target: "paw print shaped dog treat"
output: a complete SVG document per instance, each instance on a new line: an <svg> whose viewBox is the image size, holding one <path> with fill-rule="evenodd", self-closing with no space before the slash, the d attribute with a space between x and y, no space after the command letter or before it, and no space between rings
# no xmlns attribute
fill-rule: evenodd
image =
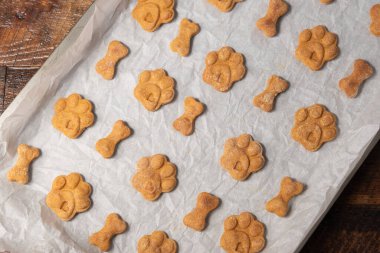
<svg viewBox="0 0 380 253"><path fill-rule="evenodd" d="M321 69L327 61L332 60L337 57L339 53L338 42L338 38L336 34L329 32L325 26L320 25L313 28L304 30L299 36L299 44L296 50L296 58L307 66L312 70L316 71Z"/></svg>
<svg viewBox="0 0 380 253"><path fill-rule="evenodd" d="M119 41L113 41L108 45L108 50L105 57L99 61L96 65L96 70L103 78L107 80L111 80L114 78L116 66L119 61L128 55L129 51L128 48Z"/></svg>
<svg viewBox="0 0 380 253"><path fill-rule="evenodd" d="M89 243L96 246L102 251L104 252L109 250L111 246L112 240L113 237L126 231L128 225L127 224L117 213L112 213L107 216L104 227L99 231L95 233L89 237Z"/></svg>
<svg viewBox="0 0 380 253"><path fill-rule="evenodd" d="M66 176L60 176L56 177L52 184L52 189L48 194L46 198L46 204L58 217L64 221L69 221L78 213L84 212L89 209L91 205L91 201L90 197L92 190L90 184L84 181L82 177L79 173L71 173Z"/></svg>
<svg viewBox="0 0 380 253"><path fill-rule="evenodd" d="M150 235L146 235L144 236L138 241L137 250L138 253L151 253L155 252L166 253L176 253L177 251L177 246L176 241L173 240L169 238L165 232L161 231L155 231Z"/></svg>
<svg viewBox="0 0 380 253"><path fill-rule="evenodd" d="M354 65L354 69L352 73L347 77L340 80L339 85L340 89L347 95L347 97L353 98L357 96L360 87L364 82L366 80L372 76L374 71L373 67L367 62L365 60L359 59L355 61Z"/></svg>
<svg viewBox="0 0 380 253"><path fill-rule="evenodd" d="M373 35L380 37L380 4L375 4L370 10L370 15L371 19L370 30Z"/></svg>
<svg viewBox="0 0 380 253"><path fill-rule="evenodd" d="M17 149L18 157L18 158L15 165L8 171L7 175L8 181L12 182L16 182L22 184L27 184L29 181L29 169L31 162L40 156L40 150L37 148L24 144L20 144Z"/></svg>
<svg viewBox="0 0 380 253"><path fill-rule="evenodd" d="M228 12L232 10L236 4L237 3L244 1L242 0L208 0L208 2L215 6L217 8L221 11L224 12Z"/></svg>
<svg viewBox="0 0 380 253"><path fill-rule="evenodd" d="M175 93L174 85L175 85L174 79L167 75L163 69L159 69L151 71L147 70L142 72L139 76L139 81L134 90L134 95L139 102L149 111L155 111L159 109L163 105L170 103L174 99Z"/></svg>
<svg viewBox="0 0 380 253"><path fill-rule="evenodd" d="M212 86L217 90L222 92L226 92L231 88L234 83L242 79L246 72L246 68L244 64L244 59L242 54L236 52L230 47L222 47L218 52L214 51L208 54L205 61L206 65L203 75L203 81Z"/></svg>
<svg viewBox="0 0 380 253"><path fill-rule="evenodd" d="M318 150L323 143L333 140L337 134L336 119L335 115L328 111L326 107L320 104L316 104L309 107L299 109L295 114L294 126L291 131L292 138L296 141L303 145L305 149L313 152Z"/></svg>
<svg viewBox="0 0 380 253"><path fill-rule="evenodd" d="M265 234L265 229L264 224L257 220L255 216L248 212L243 212L239 215L233 215L228 217L224 222L224 232L221 238L220 242L220 246L228 253L255 253L260 252L264 248L266 243Z"/></svg>
<svg viewBox="0 0 380 253"><path fill-rule="evenodd" d="M277 23L280 18L281 17L287 13L289 8L288 4L283 0L270 0L269 2L269 6L266 14L263 18L259 19L256 23L257 28L263 32L265 36L270 37L274 37L277 33Z"/></svg>
<svg viewBox="0 0 380 253"><path fill-rule="evenodd" d="M259 171L264 165L265 159L262 153L262 148L261 144L253 140L252 136L248 134L243 134L238 137L228 139L225 143L224 148L224 152L220 160L220 163L223 168L228 171L231 176L235 179L241 181L245 180L251 173Z"/></svg>
<svg viewBox="0 0 380 253"><path fill-rule="evenodd" d="M178 36L171 42L170 47L173 52L177 52L179 55L184 56L188 56L190 52L192 38L200 31L200 28L198 24L191 21L185 18L181 20L179 30Z"/></svg>
<svg viewBox="0 0 380 253"><path fill-rule="evenodd" d="M320 0L320 3L325 4L329 4L333 2L335 0Z"/></svg>
<svg viewBox="0 0 380 253"><path fill-rule="evenodd" d="M284 177L281 182L281 188L279 194L271 200L266 203L266 210L275 214L281 217L285 217L287 215L289 208L289 201L294 197L302 193L304 186L303 184L294 180L289 177Z"/></svg>
<svg viewBox="0 0 380 253"><path fill-rule="evenodd" d="M62 98L57 101L54 108L55 113L52 119L52 123L54 127L60 131L65 135L70 138L74 139L79 137L83 133L85 129L92 125L94 121L93 107L90 101L82 98L79 94L72 94L66 98Z"/></svg>
<svg viewBox="0 0 380 253"><path fill-rule="evenodd" d="M96 144L96 149L104 158L108 158L112 157L115 151L117 144L131 135L131 130L122 120L118 120L114 125L112 130L110 134L106 137L102 139L99 140Z"/></svg>
<svg viewBox="0 0 380 253"><path fill-rule="evenodd" d="M144 30L149 32L153 32L159 28L163 24L171 22L175 16L174 9L175 4L175 0L137 0L137 4L132 12L132 16L140 25Z"/></svg>
<svg viewBox="0 0 380 253"><path fill-rule="evenodd" d="M163 192L169 192L173 190L177 185L176 172L176 167L173 163L169 162L166 156L159 154L157 154L150 157L144 157L139 160L137 164L137 173L133 176L132 180L132 184L135 189L141 193L143 197L147 200L153 201L157 199Z"/></svg>
<svg viewBox="0 0 380 253"><path fill-rule="evenodd" d="M203 113L204 109L204 108L203 104L192 97L186 97L184 102L184 106L185 110L184 114L173 122L173 127L178 131L185 136L188 136L192 134L194 130L195 121L197 117Z"/></svg>
<svg viewBox="0 0 380 253"><path fill-rule="evenodd" d="M206 192L203 192L198 195L197 200L196 207L188 214L184 217L183 222L185 225L197 231L201 231L205 229L207 216L215 209L219 206L220 200L219 198L211 194Z"/></svg>
<svg viewBox="0 0 380 253"><path fill-rule="evenodd" d="M275 99L278 94L283 92L287 90L289 86L288 82L283 79L280 77L274 75L269 78L269 79L267 83L269 83L268 84L264 91L258 95L254 97L253 104L257 107L266 112L269 112L273 110Z"/></svg>

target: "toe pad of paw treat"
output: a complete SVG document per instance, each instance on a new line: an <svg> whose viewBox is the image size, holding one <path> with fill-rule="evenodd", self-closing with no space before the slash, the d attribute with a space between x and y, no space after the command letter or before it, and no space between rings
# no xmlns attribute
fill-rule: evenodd
<svg viewBox="0 0 380 253"><path fill-rule="evenodd" d="M287 13L289 8L288 4L283 0L270 0L269 2L269 6L266 14L263 18L259 19L256 23L257 28L263 32L265 36L270 37L274 37L277 33L277 24L280 18L281 17Z"/></svg>
<svg viewBox="0 0 380 253"><path fill-rule="evenodd" d="M182 116L181 116L173 122L173 127L182 134L182 135L187 136L191 135L194 131L194 127L196 118L202 114L204 110L204 108L203 104L192 97L186 97L184 103L184 112Z"/></svg>
<svg viewBox="0 0 380 253"><path fill-rule="evenodd" d="M137 250L138 253L150 253L154 252L167 253L176 253L177 251L177 242L172 239L170 239L166 233L162 231L155 231L150 235L146 235L144 236L138 241Z"/></svg>
<svg viewBox="0 0 380 253"><path fill-rule="evenodd" d="M108 50L105 57L99 61L96 65L96 70L104 79L108 80L112 80L114 77L116 70L116 66L119 61L128 55L129 51L128 48L119 41L111 41L108 47Z"/></svg>
<svg viewBox="0 0 380 253"><path fill-rule="evenodd" d="M21 184L25 184L29 182L29 168L33 160L34 160L40 156L40 150L37 148L24 144L20 144L17 149L18 157L18 158L15 165L8 171L7 176L8 180L12 182L16 182Z"/></svg>
<svg viewBox="0 0 380 253"><path fill-rule="evenodd" d="M171 42L170 47L173 52L177 52L180 55L184 57L189 55L191 47L191 41L194 36L200 31L200 28L198 24L191 21L187 19L183 19L180 23L179 31L177 37Z"/></svg>

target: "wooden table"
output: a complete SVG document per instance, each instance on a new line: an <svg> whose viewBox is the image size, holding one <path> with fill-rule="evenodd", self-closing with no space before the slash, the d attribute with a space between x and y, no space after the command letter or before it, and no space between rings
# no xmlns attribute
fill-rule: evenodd
<svg viewBox="0 0 380 253"><path fill-rule="evenodd" d="M92 3L93 0L14 0L10 1L0 1L0 114L4 111L28 81L36 72ZM302 252L356 252L354 253L380 252L380 143L378 143L352 180L307 243Z"/></svg>

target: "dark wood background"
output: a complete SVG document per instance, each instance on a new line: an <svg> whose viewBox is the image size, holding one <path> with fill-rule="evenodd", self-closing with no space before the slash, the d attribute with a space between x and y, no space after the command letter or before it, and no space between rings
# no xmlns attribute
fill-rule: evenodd
<svg viewBox="0 0 380 253"><path fill-rule="evenodd" d="M88 8L94 0L14 0L10 1L0 0L0 114L5 110L28 81L37 71L53 51ZM302 252L340 252L344 253L355 252L361 253L370 252L380 252L380 143L378 143L347 187L307 243Z"/></svg>

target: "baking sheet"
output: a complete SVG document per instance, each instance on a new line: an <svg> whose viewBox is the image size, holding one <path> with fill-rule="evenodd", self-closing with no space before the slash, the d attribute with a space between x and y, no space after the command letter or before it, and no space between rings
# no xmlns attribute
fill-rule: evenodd
<svg viewBox="0 0 380 253"><path fill-rule="evenodd" d="M127 232L115 238L112 252L135 252L138 238L155 230L164 230L179 243L179 252L221 252L219 240L223 230L223 221L227 216L245 211L253 212L267 227L267 245L264 252L292 252L297 250L317 224L370 147L379 138L380 108L379 77L377 73L366 83L357 99L347 99L337 87L338 81L351 72L353 61L358 58L366 59L377 69L380 65L380 40L369 33L369 9L377 1L339 0L329 6L321 5L318 0L308 1L287 0L292 10L281 20L279 36L266 39L254 24L266 11L267 1L246 1L239 3L231 13L221 13L205 1L177 1L177 18L154 33L144 32L130 15L136 1L114 0L97 0L85 17L0 118L0 251L21 252L97 252L96 248L87 243L88 236L102 227L107 213L118 212L131 226ZM316 103L325 104L338 118L339 135L336 140L326 144L316 153L307 152L290 137L294 112L298 109ZM46 206L45 199L54 177L71 172L80 172L93 187L91 210L77 215L71 222L62 222ZM165 153L178 168L178 186L173 192L164 194L157 202L146 202L130 183L137 159L157 153ZM248 132L265 147L266 166L243 183L235 181L217 163L223 151L224 140ZM206 54L227 44L245 55L248 72L245 78L236 84L229 93L220 93L204 83L201 78ZM294 58L299 31L322 24L339 35L340 57L327 64L322 71L312 72ZM79 93L94 103L97 120L79 139L71 140L54 129L50 123L55 101L74 92ZM164 68L176 81L176 100L153 113L146 111L133 95L138 75L142 70ZM306 184L307 190L295 199L288 218L280 218L264 210L265 202L277 194L282 176L291 176ZM208 191L222 198L222 205L211 214L208 228L200 234L182 225L182 217L195 206L197 193ZM26 187L6 181L6 173L16 160L16 148L19 143L27 143L42 149L42 156L33 163L31 182ZM133 136L121 143L114 159L104 160L94 149L96 140L105 136L117 119L125 119L134 130ZM118 73L113 81L104 81L95 71L95 63L104 56L109 40L119 39L129 47L131 54L118 65ZM290 89L277 98L275 111L266 114L251 105L253 96L262 91L268 78L272 74L280 75L290 82ZM183 111L183 101L185 96L194 96L207 105L207 111L197 120L195 133L188 138L173 130L171 124ZM176 36L179 22L184 16L201 24L201 33L195 37L191 56L183 59L169 50L169 43Z"/></svg>

